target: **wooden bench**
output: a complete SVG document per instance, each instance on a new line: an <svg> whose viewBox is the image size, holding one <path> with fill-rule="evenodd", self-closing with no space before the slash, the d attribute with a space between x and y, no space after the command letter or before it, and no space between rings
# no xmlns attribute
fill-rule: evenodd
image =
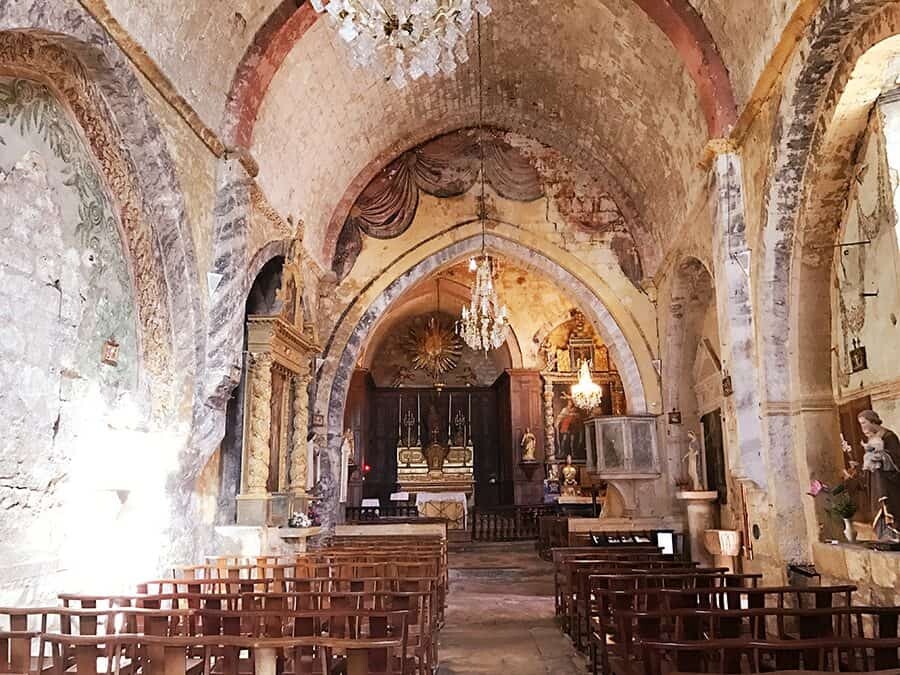
<svg viewBox="0 0 900 675"><path fill-rule="evenodd" d="M839 638L799 640L750 640L738 638L679 642L647 641L642 643L643 659L641 672L645 675L668 675L672 673L703 672L736 673L789 672L811 671L816 672L837 672L849 670L856 672L896 672L900 664L900 638L857 639L853 638Z"/></svg>

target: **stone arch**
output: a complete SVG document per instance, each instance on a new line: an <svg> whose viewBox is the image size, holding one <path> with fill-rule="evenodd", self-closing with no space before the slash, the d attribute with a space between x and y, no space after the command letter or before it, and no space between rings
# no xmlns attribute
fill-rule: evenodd
<svg viewBox="0 0 900 675"><path fill-rule="evenodd" d="M685 377L689 377L693 366L693 361L687 359L695 353L696 347L689 344L697 340L688 340L696 330L696 322L703 319L702 314L710 306L715 304L715 293L713 277L708 267L698 258L689 256L682 259L675 268L670 298L669 319L664 343L666 348L663 364L663 391L665 406L681 410L679 389Z"/></svg>
<svg viewBox="0 0 900 675"><path fill-rule="evenodd" d="M419 146L444 135L472 128L470 119L460 118L444 118L437 124L428 125L411 133L379 152L350 182L334 209L322 238L322 256L330 265L334 258L339 237L346 220L359 196L372 180L395 159ZM609 153L605 153L590 165L592 178L610 194L628 224L630 233L638 247L645 275L650 277L661 261L662 243L643 218L627 186L635 186L635 181L627 167ZM528 136L523 136L557 152L568 160L572 155L564 151L562 147L553 145L541 129L531 129ZM516 134L514 125L492 124L493 130Z"/></svg>
<svg viewBox="0 0 900 675"><path fill-rule="evenodd" d="M402 313L402 320L418 314L423 315L427 314L434 309L428 290L424 289L424 294L417 294L415 287L412 292L401 299L391 309ZM373 349L384 337L384 333L394 325L396 314L392 314L392 321L380 321L374 326L360 352L359 364L363 367L369 369L376 354ZM520 342L520 337L513 326L511 326L504 346L508 352L511 368L520 369L525 367ZM453 298L462 303L467 303L471 295L471 289L457 281L444 278L441 288L441 296Z"/></svg>
<svg viewBox="0 0 900 675"><path fill-rule="evenodd" d="M51 11L42 16L44 30L11 30L21 26L13 16L0 16L0 69L49 83L69 109L82 130L114 202L131 269L133 289L138 315L143 377L148 381L153 402L153 416L159 419L175 413L176 402L193 383L187 378L179 382L172 374L198 373L200 346L195 339L200 323L199 300L192 240L185 221L183 198L174 173L174 166L134 75L125 65L111 66L106 52L93 45L105 42L86 44L95 35L82 17ZM173 315L190 324L186 330L174 331Z"/></svg>
<svg viewBox="0 0 900 675"><path fill-rule="evenodd" d="M250 148L255 122L271 81L293 47L319 18L309 2L297 4L296 0L282 0L257 32L238 65L229 92L222 127L226 136L232 144L245 148ZM696 85L699 105L705 117L710 138L724 136L737 120L737 107L729 74L716 44L702 17L687 0L633 0L669 39Z"/></svg>
<svg viewBox="0 0 900 675"><path fill-rule="evenodd" d="M855 2L828 0L815 15L788 74L778 113L783 123L777 131L775 152L767 188L766 224L761 234L762 259L756 264L757 295L761 309L757 333L761 347L764 423L770 460L795 462L800 485L816 475L838 474L836 457L820 448L837 448L837 418L831 384L830 297L831 247L835 239L851 177L847 170L866 126L869 111L880 90L873 78L875 66L900 46L892 37L900 33L900 2ZM793 552L797 559L807 557L809 541L817 539L818 518L811 500L794 499L793 507L809 540L798 541Z"/></svg>
<svg viewBox="0 0 900 675"><path fill-rule="evenodd" d="M455 232L451 243L413 264L400 262L396 265L399 275L389 268L382 275L382 280L393 279L378 292L373 291L367 300L357 297L339 321L325 349L322 368L318 377L318 393L315 410L324 419L324 429L320 429L319 443L327 447L322 454L322 478L319 489L326 503L330 503L335 487L331 471L331 458L338 456L345 405L350 379L362 346L377 318L406 290L435 270L464 258L481 249L481 234L471 231L465 234ZM500 233L500 226L485 236L488 250L511 259L524 266L541 270L567 287L609 348L612 357L618 365L631 415L648 413L648 399L658 401L658 380L648 378L648 369L652 372L651 357L646 343L632 344L595 290L586 282L548 254L530 247L512 232ZM639 350L640 362L634 349Z"/></svg>

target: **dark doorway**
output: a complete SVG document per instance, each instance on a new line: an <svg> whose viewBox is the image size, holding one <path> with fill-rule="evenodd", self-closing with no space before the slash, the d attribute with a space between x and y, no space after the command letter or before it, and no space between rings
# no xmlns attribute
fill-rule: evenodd
<svg viewBox="0 0 900 675"><path fill-rule="evenodd" d="M701 417L705 456L707 489L717 491L719 496L719 502L723 504L727 503L726 471L721 409L718 409Z"/></svg>

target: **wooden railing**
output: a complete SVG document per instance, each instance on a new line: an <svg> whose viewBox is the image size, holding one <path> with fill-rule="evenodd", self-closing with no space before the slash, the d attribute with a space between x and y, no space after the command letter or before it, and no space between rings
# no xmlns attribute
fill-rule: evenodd
<svg viewBox="0 0 900 675"><path fill-rule="evenodd" d="M349 523L367 522L389 518L416 518L419 516L418 507L414 504L392 504L375 507L369 507L345 506L345 520Z"/></svg>
<svg viewBox="0 0 900 675"><path fill-rule="evenodd" d="M478 541L496 541L537 540L539 535L540 518L553 512L555 508L551 505L535 505L533 506L519 506L501 507L486 509L474 509L472 515L472 539Z"/></svg>

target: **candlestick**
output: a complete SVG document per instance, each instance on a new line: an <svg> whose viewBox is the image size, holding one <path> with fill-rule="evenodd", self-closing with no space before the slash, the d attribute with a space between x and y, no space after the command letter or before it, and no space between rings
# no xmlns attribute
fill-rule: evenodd
<svg viewBox="0 0 900 675"><path fill-rule="evenodd" d="M398 398L399 402L398 409L398 439L402 439L402 402L403 398L401 394Z"/></svg>
<svg viewBox="0 0 900 675"><path fill-rule="evenodd" d="M448 444L450 444L452 437L452 392L449 393L448 414Z"/></svg>

